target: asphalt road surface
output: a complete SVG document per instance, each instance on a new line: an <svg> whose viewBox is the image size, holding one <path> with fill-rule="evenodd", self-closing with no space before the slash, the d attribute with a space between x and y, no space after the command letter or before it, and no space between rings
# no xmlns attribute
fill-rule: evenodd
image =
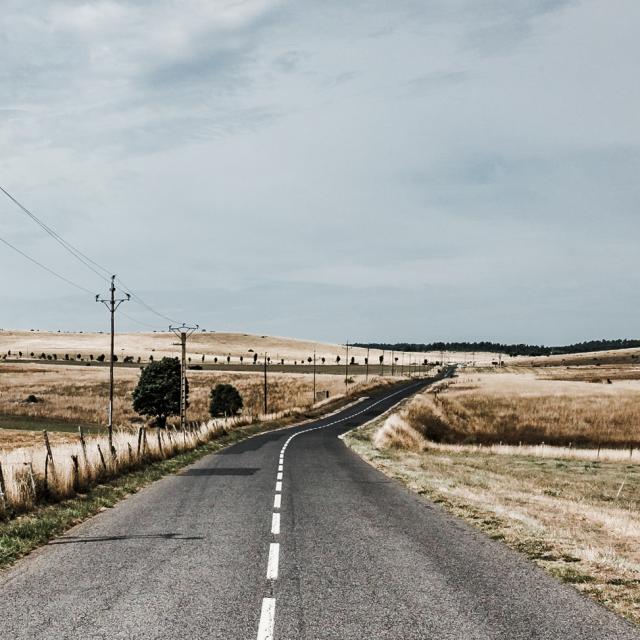
<svg viewBox="0 0 640 640"><path fill-rule="evenodd" d="M202 460L175 476L167 477L68 532L0 575L0 639L248 639L354 639L565 640L590 639L615 640L640 639L638 630L543 573L522 557L390 481L349 451L336 436L371 419L417 389L416 382L379 393L323 420L253 438Z"/></svg>

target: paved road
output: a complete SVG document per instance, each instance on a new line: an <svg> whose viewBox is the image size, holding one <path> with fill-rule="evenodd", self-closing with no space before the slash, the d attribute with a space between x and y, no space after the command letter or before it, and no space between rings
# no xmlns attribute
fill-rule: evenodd
<svg viewBox="0 0 640 640"><path fill-rule="evenodd" d="M464 639L624 640L640 638L640 632L546 575L524 559L385 478L350 452L336 436L374 417L417 388L414 382L365 400L340 413L311 424L256 437L204 459L179 474L160 481L69 532L0 575L0 639L192 639L259 640Z"/></svg>

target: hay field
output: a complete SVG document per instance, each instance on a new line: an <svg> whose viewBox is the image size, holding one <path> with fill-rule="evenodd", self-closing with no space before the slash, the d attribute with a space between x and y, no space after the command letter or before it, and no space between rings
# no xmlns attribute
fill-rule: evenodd
<svg viewBox="0 0 640 640"><path fill-rule="evenodd" d="M315 349L318 361L324 357L327 363L334 363L338 355L344 363L346 353L344 345L330 344L317 341L239 333L198 331L188 339L188 356L199 363L205 355L206 362L212 362L214 357L221 360L229 355L234 363L242 356L246 363L256 352L260 355L267 353L274 362L283 359L288 363L300 362L312 356ZM34 352L35 357L42 353L56 355L61 360L66 353L73 358L79 354L85 359L92 355L109 354L109 335L105 333L63 333L39 331L21 331L2 329L0 333L0 354L7 354L10 350L12 358L21 351L24 359ZM169 332L155 333L119 333L116 337L116 353L120 359L124 356L140 357L145 363L151 354L156 359L166 356L175 356L179 354L176 336ZM449 362L471 362L472 354L431 352L405 354L405 363L426 360L430 362L439 361L442 357ZM371 349L370 354L370 364L378 363L379 355L384 355L386 364L391 364L391 352ZM349 347L349 358L354 357L358 363L363 363L368 351L363 348ZM477 353L474 360L481 365L488 365L497 358L496 354L486 353ZM399 366L403 357L400 352L395 352Z"/></svg>
<svg viewBox="0 0 640 640"><path fill-rule="evenodd" d="M488 373L465 372L458 377L420 395L379 434L380 444L391 444L396 439L398 446L419 449L430 441L445 443L496 445L500 443L514 445L554 445L570 447L640 447L640 377L636 368L618 369L602 382L601 370L570 371L565 368L538 370L520 367L504 371Z"/></svg>
<svg viewBox="0 0 640 640"><path fill-rule="evenodd" d="M0 367L0 426L24 428L16 418L13 425L10 417L27 417L33 420L32 428L57 430L58 426L50 423L57 420L67 422L73 431L78 424L100 427L106 423L108 387L108 368L28 363L2 363ZM208 371L188 371L190 389L188 419L203 421L209 420L208 407L210 389L219 382L233 383L239 390L245 403L243 414L255 416L263 412L263 374ZM313 404L313 376L309 374L292 374L268 373L268 408L270 413L299 407L304 408ZM132 395L141 371L137 367L124 368L115 368L114 424L126 428L142 424L145 420L134 412L132 406ZM344 377L336 375L317 376L316 391L329 391L331 399L345 393ZM26 434L14 429L13 442L4 429L0 428L0 448L21 446ZM368 386L359 375L349 387L350 393L355 393L367 387L393 380L370 377ZM31 393L41 401L35 403L24 402Z"/></svg>

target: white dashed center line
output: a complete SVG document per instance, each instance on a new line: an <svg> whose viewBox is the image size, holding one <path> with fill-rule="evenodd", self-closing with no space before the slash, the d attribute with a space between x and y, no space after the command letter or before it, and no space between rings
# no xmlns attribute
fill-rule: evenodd
<svg viewBox="0 0 640 640"><path fill-rule="evenodd" d="M273 632L275 619L275 598L263 598L261 613L257 639L258 640L273 640L274 636Z"/></svg>
<svg viewBox="0 0 640 640"><path fill-rule="evenodd" d="M274 498L274 509L280 509L281 507L281 494L276 494Z"/></svg>
<svg viewBox="0 0 640 640"><path fill-rule="evenodd" d="M267 576L266 576L268 580L277 580L278 576L279 557L280 547L279 543L270 543L269 553L267 571Z"/></svg>
<svg viewBox="0 0 640 640"><path fill-rule="evenodd" d="M273 535L279 535L280 533L280 514L278 513L273 513L272 516L272 527L271 531Z"/></svg>
<svg viewBox="0 0 640 640"><path fill-rule="evenodd" d="M276 484L276 492L281 492L282 490L282 481L277 481Z"/></svg>

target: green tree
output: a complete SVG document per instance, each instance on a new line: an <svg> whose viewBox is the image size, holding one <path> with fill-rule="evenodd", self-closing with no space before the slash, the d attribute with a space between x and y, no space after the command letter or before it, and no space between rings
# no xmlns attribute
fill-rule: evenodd
<svg viewBox="0 0 640 640"><path fill-rule="evenodd" d="M243 407L243 400L237 388L230 384L220 383L215 386L211 391L210 398L210 405L209 410L212 417L232 416L237 414Z"/></svg>
<svg viewBox="0 0 640 640"><path fill-rule="evenodd" d="M154 417L158 427L165 428L168 416L180 414L180 392L181 370L180 362L178 358L163 357L160 361L151 362L143 368L136 388L133 393L133 407L136 412L142 415ZM186 391L188 399L188 380Z"/></svg>

